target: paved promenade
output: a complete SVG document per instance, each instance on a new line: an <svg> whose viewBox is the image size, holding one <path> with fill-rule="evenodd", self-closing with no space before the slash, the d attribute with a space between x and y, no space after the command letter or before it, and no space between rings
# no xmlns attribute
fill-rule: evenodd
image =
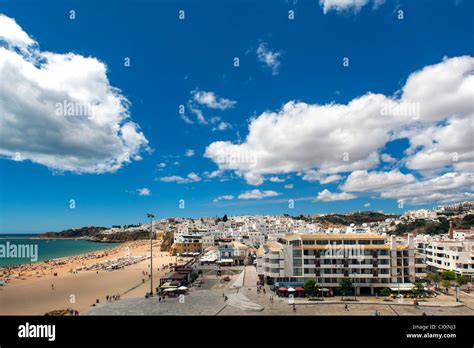
<svg viewBox="0 0 474 348"><path fill-rule="evenodd" d="M223 315L291 315L344 316L358 315L373 316L376 310L381 316L399 316L410 315L414 316L451 315L474 316L473 303L473 298L469 296L463 296L464 302L456 302L453 295L440 295L436 300L432 299L426 302L420 301L420 307L415 307L411 299L404 299L403 303L383 301L385 299L365 296L358 297L358 301L341 301L340 297L328 298L320 302L310 302L306 299L295 298L295 306L289 304L288 298L278 297L266 287L264 292L257 292L256 283L258 279L254 265L229 270L232 279L228 283L220 277L216 277L214 272L205 272L203 287L192 287L188 295L184 296L184 303L177 298L167 298L165 302L160 303L156 297L147 299L143 297L123 300L101 304L82 313L82 315ZM273 302L269 299L273 295ZM227 302L223 296L227 296Z"/></svg>

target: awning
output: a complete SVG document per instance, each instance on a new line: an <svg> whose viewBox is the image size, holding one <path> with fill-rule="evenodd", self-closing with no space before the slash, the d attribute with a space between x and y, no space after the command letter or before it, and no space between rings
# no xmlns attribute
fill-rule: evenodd
<svg viewBox="0 0 474 348"><path fill-rule="evenodd" d="M295 290L298 291L304 291L304 288L300 287L296 287Z"/></svg>
<svg viewBox="0 0 474 348"><path fill-rule="evenodd" d="M189 289L185 286L181 286L177 289L180 290L187 290Z"/></svg>
<svg viewBox="0 0 474 348"><path fill-rule="evenodd" d="M162 290L165 292L170 292L178 290L179 289L175 287L173 288L169 288Z"/></svg>
<svg viewBox="0 0 474 348"><path fill-rule="evenodd" d="M233 259L223 259L219 261L216 262L221 263L233 263Z"/></svg>
<svg viewBox="0 0 474 348"><path fill-rule="evenodd" d="M174 287L168 282L167 282L163 284L159 287L162 288L169 288Z"/></svg>
<svg viewBox="0 0 474 348"><path fill-rule="evenodd" d="M318 290L324 292L326 292L330 290L327 288L322 288Z"/></svg>
<svg viewBox="0 0 474 348"><path fill-rule="evenodd" d="M402 284L394 286L391 283L390 290L395 291L411 291L414 287L414 285L410 283L411 284L404 283L406 284Z"/></svg>
<svg viewBox="0 0 474 348"><path fill-rule="evenodd" d="M285 287L281 287L279 288L278 289L279 292L285 292L289 290Z"/></svg>

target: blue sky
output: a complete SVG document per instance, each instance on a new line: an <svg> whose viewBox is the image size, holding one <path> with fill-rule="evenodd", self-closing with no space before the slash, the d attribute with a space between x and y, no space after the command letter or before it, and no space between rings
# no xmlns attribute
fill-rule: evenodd
<svg viewBox="0 0 474 348"><path fill-rule="evenodd" d="M371 0L364 7L338 7L338 1L229 1L224 5L218 1L43 1L0 1L0 13L11 19L36 43L22 41L4 26L0 33L4 48L24 59L34 51L37 56L49 51L62 57L69 52L95 61L81 61L65 74L55 71L42 77L13 71L7 59L0 64L0 74L9 73L2 88L14 87L3 100L4 142L0 141L0 233L38 232L90 225L106 225L145 222L147 211L162 217L221 216L225 214L325 213L375 209L394 213L472 197L472 139L467 132L458 142L450 143L458 128L466 130L466 119L472 116L472 104L466 106L466 87L472 86L473 24L474 3L467 1L386 1L376 7ZM62 95L93 95L97 88L105 88L104 98L119 95L129 101L128 116L115 121L114 112L126 114L116 105L100 109L109 124L121 126L126 122L133 122L133 142L122 148L115 142L126 137L118 133L111 138L110 129L97 131L98 127L71 127L69 118L59 125L40 112L26 115L26 105L51 103ZM375 109L391 100L421 106L421 117L405 121L370 121ZM220 151L255 151L255 163L215 163ZM134 157L113 167L98 165L125 149ZM340 163L345 147L349 156L356 157L361 163ZM106 76L87 67L106 65ZM447 153L460 155L453 163L446 162ZM288 102L295 102L292 109L281 110ZM185 10L185 20L178 19L179 10ZM288 20L289 11L294 10L295 20ZM363 105L346 106L355 99ZM124 58L130 57L130 67L124 66ZM185 116L179 114L180 104L184 106ZM70 9L75 11L76 19L70 19ZM14 153L21 153L21 160L14 160ZM48 76L58 82L52 88ZM313 134L308 129L327 129ZM334 123L333 113L343 120ZM75 200L75 209L70 208L70 199ZM289 199L294 199L294 208L289 208ZM369 91L376 97L366 100ZM350 66L342 65L347 56ZM233 66L236 56L241 64ZM429 136L439 140L428 143ZM337 165L348 165L336 171Z"/></svg>

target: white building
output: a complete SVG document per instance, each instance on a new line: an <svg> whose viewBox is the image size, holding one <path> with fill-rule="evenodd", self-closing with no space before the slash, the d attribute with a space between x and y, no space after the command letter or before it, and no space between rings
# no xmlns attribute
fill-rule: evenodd
<svg viewBox="0 0 474 348"><path fill-rule="evenodd" d="M328 288L337 287L342 279L350 279L355 286L358 293L372 294L379 289L386 288L408 290L412 288L415 281L426 276L425 271L426 266L418 255L412 235L405 243L397 243L395 236L388 237L383 235L375 234L292 234L284 237L277 241L270 241L257 251L257 271L262 281L277 286L303 286L307 280L314 279L321 285Z"/></svg>
<svg viewBox="0 0 474 348"><path fill-rule="evenodd" d="M417 246L420 253L424 258L429 271L437 272L441 272L446 270L453 271L457 274L468 277L470 281L474 280L474 236L464 236L458 235L458 239L451 239L446 236L435 236L437 237L425 236L418 240ZM455 235L453 231L453 237Z"/></svg>

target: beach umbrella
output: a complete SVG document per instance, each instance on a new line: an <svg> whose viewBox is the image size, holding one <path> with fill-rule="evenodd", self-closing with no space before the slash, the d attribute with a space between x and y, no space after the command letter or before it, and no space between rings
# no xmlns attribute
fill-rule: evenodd
<svg viewBox="0 0 474 348"><path fill-rule="evenodd" d="M187 290L189 289L185 286L181 286L177 289L180 290Z"/></svg>
<svg viewBox="0 0 474 348"><path fill-rule="evenodd" d="M293 292L296 290L294 288L290 287L290 289L289 287L287 291L289 292Z"/></svg>

